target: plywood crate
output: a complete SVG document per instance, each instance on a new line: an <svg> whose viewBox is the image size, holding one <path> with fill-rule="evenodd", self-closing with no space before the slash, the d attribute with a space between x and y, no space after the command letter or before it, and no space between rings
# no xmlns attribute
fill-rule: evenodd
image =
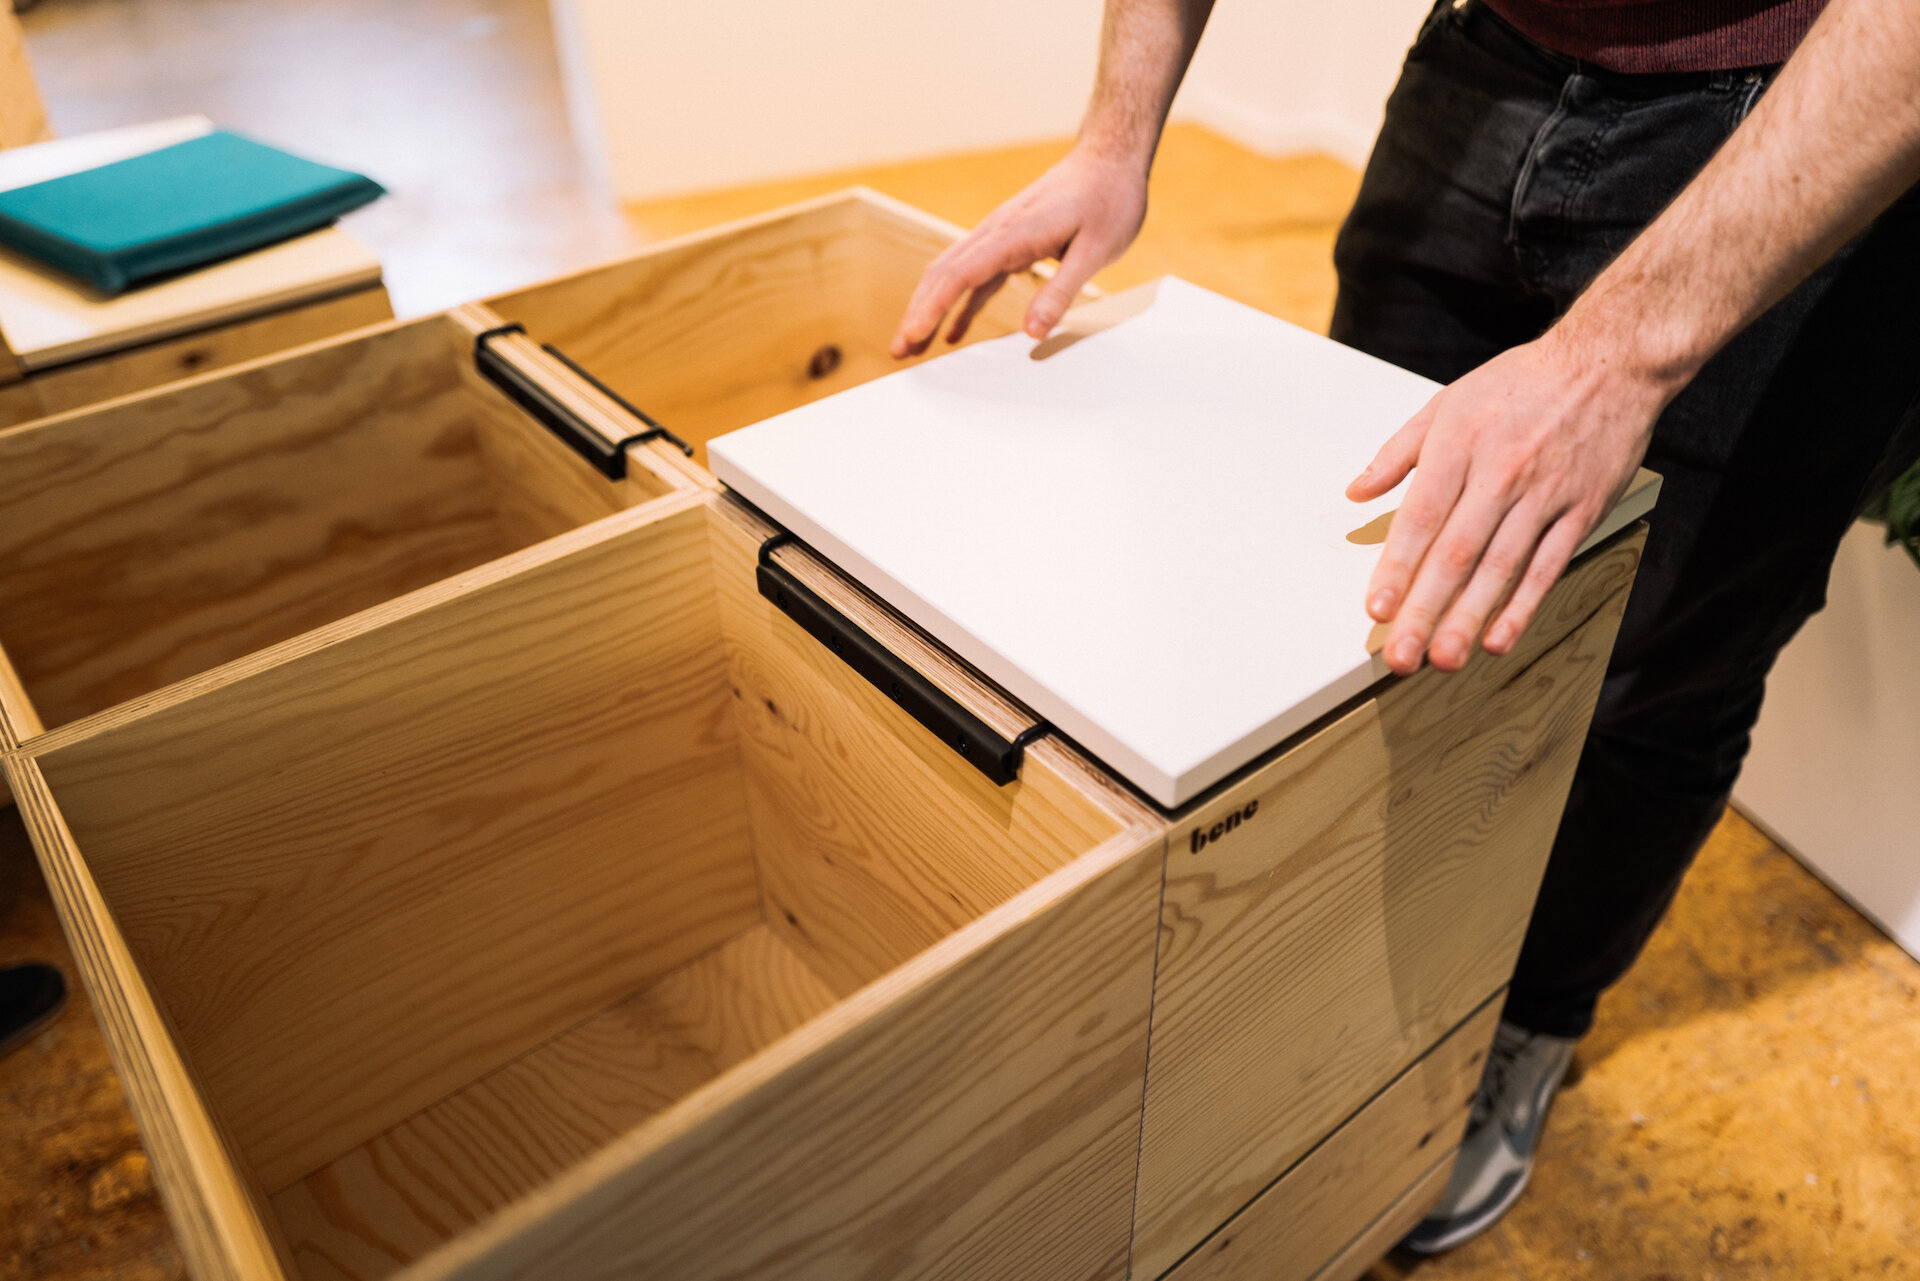
<svg viewBox="0 0 1920 1281"><path fill-rule="evenodd" d="M1436 1194L1459 1133L1640 548L1634 529L1583 558L1515 655L1380 684L1177 814L1154 810L1065 742L1028 746L1016 781L998 785L755 588L767 559L982 725L1013 738L1029 714L803 546L768 547L778 532L660 438L629 445L624 478L599 474L475 370L476 337L518 323L487 341L543 414L563 409L604 444L645 428L618 400L638 403L698 449L709 436L890 368L882 345L919 269L951 229L860 194L706 233L555 284L188 383L148 398L0 434L0 644L8 657L6 767L101 1013L192 1271L206 1277L1205 1277L1350 1269ZM1016 324L1030 282L1016 282L989 317L988 334Z"/></svg>

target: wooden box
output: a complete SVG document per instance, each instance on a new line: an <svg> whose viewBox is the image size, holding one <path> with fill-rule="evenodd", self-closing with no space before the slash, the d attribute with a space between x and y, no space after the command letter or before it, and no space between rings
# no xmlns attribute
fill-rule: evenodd
<svg viewBox="0 0 1920 1281"><path fill-rule="evenodd" d="M654 436L622 396L699 448L709 436L889 369L882 346L921 266L952 229L862 193L707 233L550 285L0 435L0 726L10 778L111 1041L191 1269L198 1278L787 1277L1111 1278L1355 1276L1422 1212L1444 1182L1638 557L1638 526L1584 556L1515 655L1378 684L1177 813L1158 811L1057 739L1034 742L1009 783L994 783L851 650L878 655L992 734L1017 738L1027 712ZM764 561L842 621L810 632L755 587ZM989 334L1015 323L1033 282L1016 281L987 317Z"/></svg>

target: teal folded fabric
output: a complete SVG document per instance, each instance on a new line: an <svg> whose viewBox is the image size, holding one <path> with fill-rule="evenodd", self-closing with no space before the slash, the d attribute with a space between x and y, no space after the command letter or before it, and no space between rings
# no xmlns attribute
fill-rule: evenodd
<svg viewBox="0 0 1920 1281"><path fill-rule="evenodd" d="M195 267L317 228L385 193L381 186L363 175L311 162L222 130L108 165L0 193L0 242L84 281L110 296L153 277Z"/></svg>

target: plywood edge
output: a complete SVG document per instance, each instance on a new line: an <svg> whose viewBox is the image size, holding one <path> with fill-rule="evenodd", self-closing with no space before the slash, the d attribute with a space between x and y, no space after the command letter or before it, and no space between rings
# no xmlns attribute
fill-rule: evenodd
<svg viewBox="0 0 1920 1281"><path fill-rule="evenodd" d="M438 607L444 603L528 573L587 548L704 505L711 500L704 491L688 489L657 498L421 588L92 715L69 722L21 746L34 756L45 756L151 714L192 701L216 689L226 687Z"/></svg>
<svg viewBox="0 0 1920 1281"><path fill-rule="evenodd" d="M1005 936L1036 920L1137 858L1164 858L1164 834L1130 826L785 1036L758 1055L640 1125L538 1193L522 1199L479 1228L442 1248L399 1275L406 1281L443 1281L481 1268L496 1251L508 1250L519 1235L588 1214L623 1177L667 1147L693 1138L701 1128L733 1109L753 1107L755 1095L818 1056L830 1053L845 1038L912 998L916 993L982 953Z"/></svg>
<svg viewBox="0 0 1920 1281"><path fill-rule="evenodd" d="M25 741L38 737L45 730L37 711L4 649L0 647L0 749L15 748Z"/></svg>
<svg viewBox="0 0 1920 1281"><path fill-rule="evenodd" d="M19 805L55 905L127 1094L189 1271L199 1281L246 1281L297 1276L260 1192L229 1155L232 1148L205 1102L192 1070L181 1055L167 1017L156 1002L60 814L37 762L13 755L0 764Z"/></svg>

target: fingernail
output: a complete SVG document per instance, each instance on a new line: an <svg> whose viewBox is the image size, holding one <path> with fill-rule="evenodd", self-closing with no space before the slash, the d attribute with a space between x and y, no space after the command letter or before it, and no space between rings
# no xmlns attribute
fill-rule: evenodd
<svg viewBox="0 0 1920 1281"><path fill-rule="evenodd" d="M1388 589L1381 589L1370 598L1368 607L1370 612L1376 619L1385 620L1392 611L1396 601L1395 593Z"/></svg>
<svg viewBox="0 0 1920 1281"><path fill-rule="evenodd" d="M1503 649L1511 644L1513 637L1513 630L1510 624L1499 623L1488 634L1486 642L1489 648Z"/></svg>
<svg viewBox="0 0 1920 1281"><path fill-rule="evenodd" d="M1397 642L1392 648L1390 659L1394 666L1400 668L1411 668L1418 665L1421 651L1419 644L1410 639Z"/></svg>

